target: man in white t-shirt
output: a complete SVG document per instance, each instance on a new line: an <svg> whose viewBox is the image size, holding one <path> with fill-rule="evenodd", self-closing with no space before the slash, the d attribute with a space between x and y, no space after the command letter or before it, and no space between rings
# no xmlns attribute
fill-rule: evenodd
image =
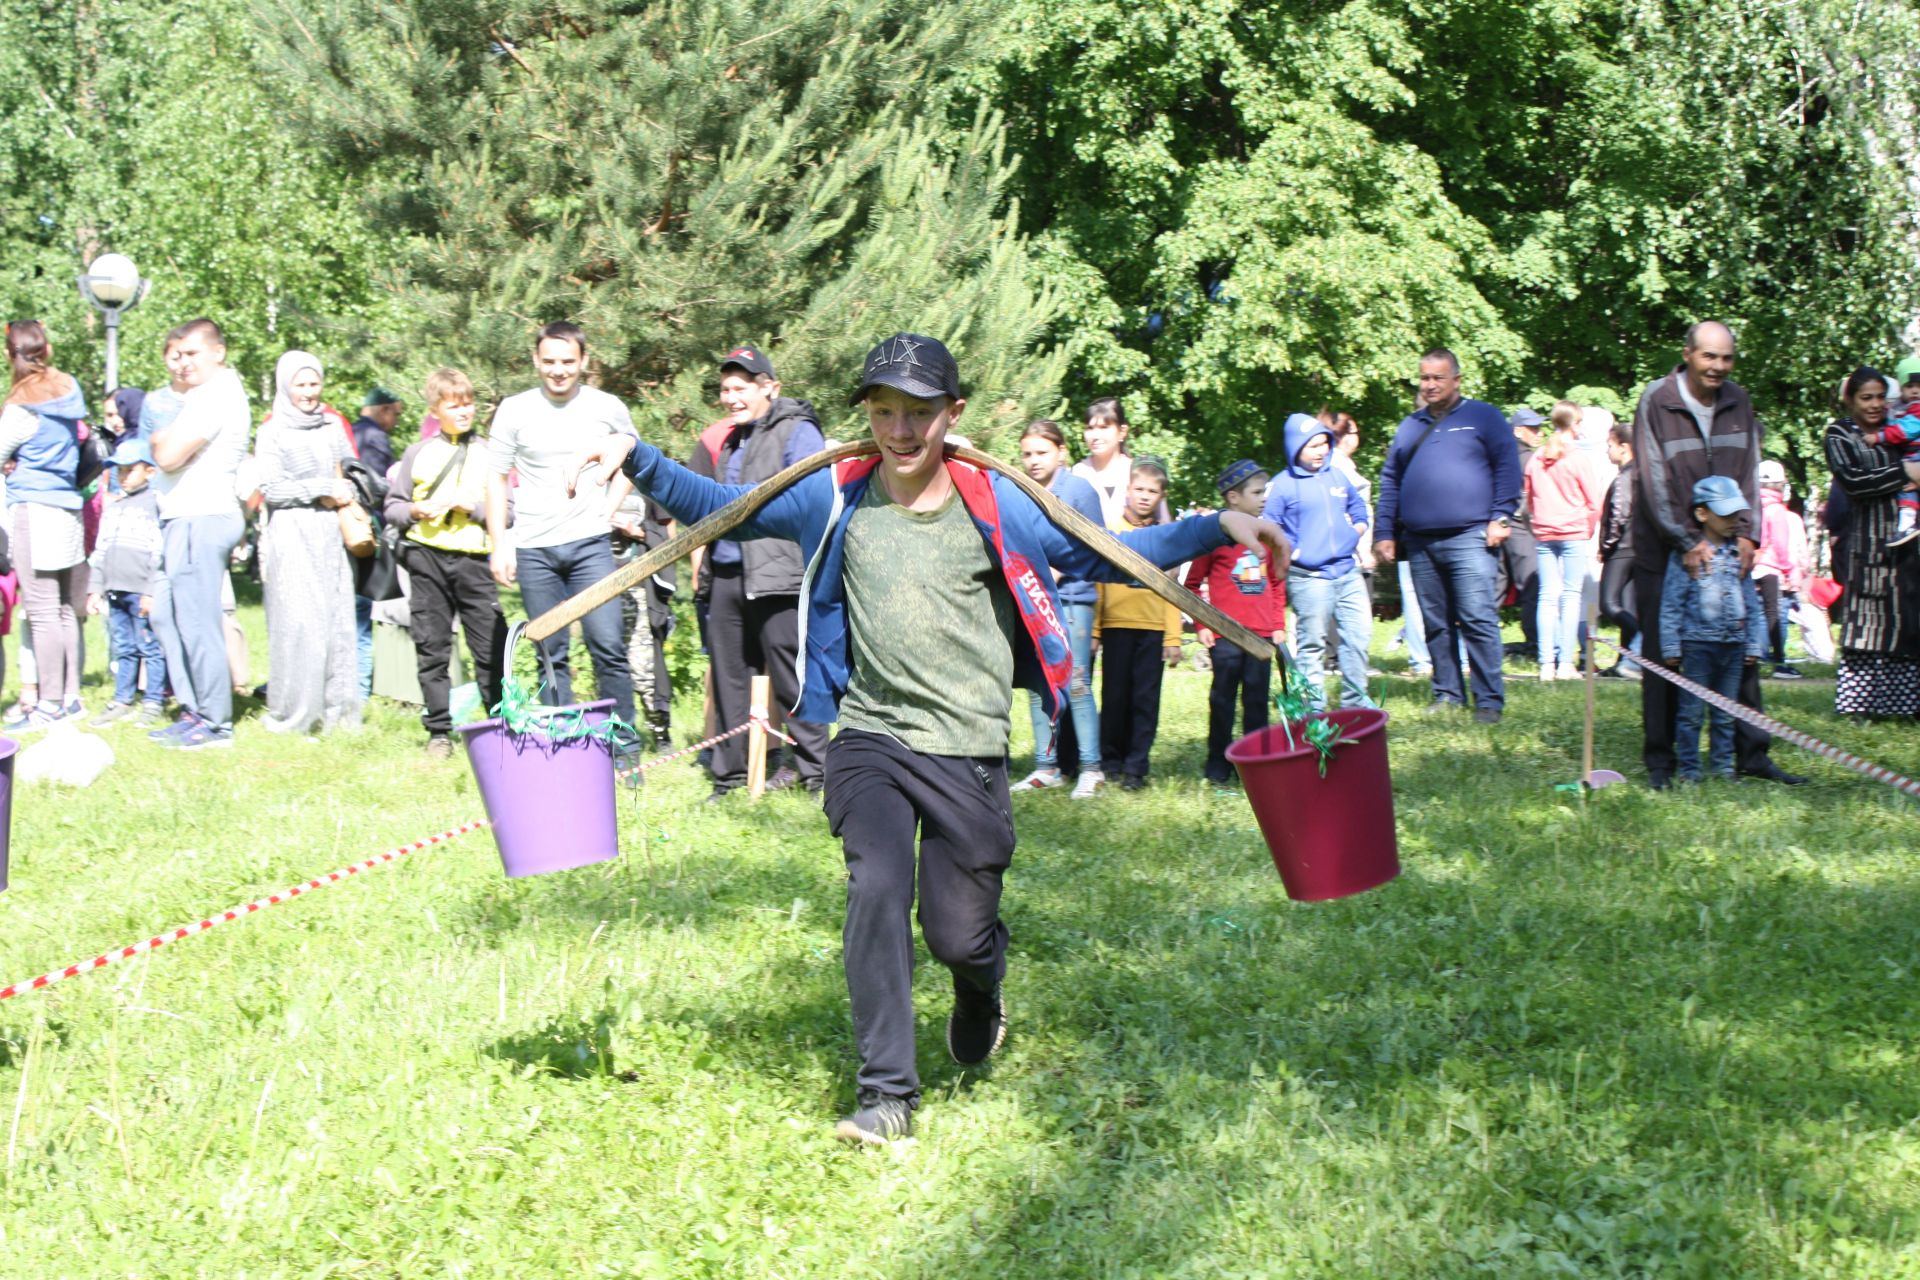
<svg viewBox="0 0 1920 1280"><path fill-rule="evenodd" d="M487 512L493 577L503 586L519 581L528 617L536 617L614 572L607 486L582 485L569 497L572 465L610 433L635 434L629 410L618 398L581 382L586 365L586 340L579 326L563 321L546 325L536 336L534 356L542 385L501 401L490 431L490 474ZM582 623L600 697L614 699L616 715L631 724L634 716L633 690L618 599L589 612ZM552 706L572 703L567 630L542 640L543 674L552 673L540 696ZM509 473L518 472L511 530L506 525Z"/></svg>
<svg viewBox="0 0 1920 1280"><path fill-rule="evenodd" d="M178 416L152 436L150 446L158 471L154 480L163 541L162 566L150 618L166 657L168 677L184 713L179 721L150 735L160 745L191 750L232 746L232 686L225 639L222 598L230 555L245 529L235 490L235 475L250 446L251 414L240 376L226 365L225 335L218 324L203 317L182 325L166 336L170 370L186 389Z"/></svg>

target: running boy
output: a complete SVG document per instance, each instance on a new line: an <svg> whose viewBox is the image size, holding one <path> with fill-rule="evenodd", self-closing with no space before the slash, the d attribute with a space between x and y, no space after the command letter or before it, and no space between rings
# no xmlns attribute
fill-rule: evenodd
<svg viewBox="0 0 1920 1280"><path fill-rule="evenodd" d="M826 754L826 813L842 844L849 874L844 959L860 1061L857 1108L837 1128L846 1140L875 1143L906 1136L919 1098L911 992L916 831L919 837L919 916L929 951L953 973L955 1006L946 1028L949 1051L963 1066L981 1063L999 1048L1006 1031L1001 991L1008 931L999 914L1000 887L1015 844L1006 762L1013 684L1041 690L1056 716L1071 676L1071 658L1049 570L1088 579L1117 576L1095 553L1059 532L1012 482L943 457L942 446L966 405L954 359L939 341L903 332L870 351L853 405L864 404L880 457L847 460L803 480L769 503L737 536L794 539L807 555L800 718L843 723ZM682 521L700 520L745 490L696 477L647 443L610 436L579 464L591 482L619 465L634 483ZM1284 550L1278 528L1240 512L1129 532L1122 540L1158 564L1174 564L1233 540Z"/></svg>
<svg viewBox="0 0 1920 1280"><path fill-rule="evenodd" d="M1263 515L1279 525L1295 549L1287 580L1287 595L1295 614L1296 658L1310 704L1316 711L1325 705L1323 663L1330 615L1338 622L1342 706L1369 709L1376 705L1367 693L1367 648L1372 632L1371 611L1355 552L1366 533L1368 514L1364 500L1337 468L1326 465L1333 448L1332 430L1308 414L1290 414L1282 432L1290 466L1270 484Z"/></svg>
<svg viewBox="0 0 1920 1280"><path fill-rule="evenodd" d="M1230 546L1193 559L1186 578L1187 588L1201 592L1214 606L1251 630L1280 644L1284 634L1285 568L1266 553ZM1216 785L1230 782L1235 775L1224 754L1233 737L1235 700L1242 704L1244 733L1253 733L1269 724L1270 663L1253 659L1234 645L1216 645L1212 634L1202 628L1199 639L1212 650L1212 679L1209 700L1208 750L1203 774ZM1263 509L1269 486L1269 473L1252 460L1241 459L1222 472L1215 482L1226 510L1258 515Z"/></svg>
<svg viewBox="0 0 1920 1280"><path fill-rule="evenodd" d="M411 632L416 647L429 759L447 759L453 755L450 674L455 619L461 622L485 707L500 701L506 626L489 560L492 546L487 523L488 476L486 445L473 440L477 408L472 382L461 371L442 367L427 378L424 389L428 410L439 422L440 432L407 448L400 462L383 509L386 523L403 531L403 558L410 577Z"/></svg>
<svg viewBox="0 0 1920 1280"><path fill-rule="evenodd" d="M1697 578L1686 569L1680 552L1672 553L1663 585L1659 629L1664 665L1730 699L1738 697L1744 667L1758 664L1767 644L1765 617L1753 580L1742 571L1736 537L1736 515L1751 509L1736 480L1718 475L1703 478L1693 487L1694 514L1713 555ZM1699 739L1706 703L1683 690L1678 697L1675 747L1681 780L1700 780ZM1734 723L1727 711L1712 709L1709 766L1717 777L1735 777Z"/></svg>

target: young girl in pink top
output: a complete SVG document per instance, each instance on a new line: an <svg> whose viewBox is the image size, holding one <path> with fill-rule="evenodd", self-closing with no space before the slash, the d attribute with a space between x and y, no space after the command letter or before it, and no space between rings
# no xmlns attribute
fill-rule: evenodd
<svg viewBox="0 0 1920 1280"><path fill-rule="evenodd" d="M1525 497L1537 546L1539 582L1537 616L1540 680L1578 678L1578 632L1588 557L1604 493L1587 459L1576 448L1581 409L1571 401L1560 401L1551 412L1552 431L1528 464L1524 476Z"/></svg>

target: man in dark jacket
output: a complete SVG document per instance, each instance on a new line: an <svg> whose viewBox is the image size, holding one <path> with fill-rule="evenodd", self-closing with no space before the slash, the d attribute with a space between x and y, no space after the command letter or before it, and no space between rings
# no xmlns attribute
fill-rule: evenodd
<svg viewBox="0 0 1920 1280"><path fill-rule="evenodd" d="M1711 474L1733 478L1747 498L1751 510L1738 513L1736 529L1743 571L1751 571L1760 532L1752 517L1759 511L1758 474L1763 430L1745 390L1729 379L1735 360L1735 338L1728 325L1706 320L1688 329L1680 366L1644 388L1634 413L1631 442L1634 491L1631 519L1632 579L1644 654L1661 653L1660 604L1670 554L1681 553L1689 572L1703 568L1714 550L1693 515L1692 493L1695 483ZM1676 689L1663 679L1647 678L1642 681L1643 759L1652 788L1666 789L1675 773ZM1736 753L1740 774L1789 783L1806 780L1781 770L1768 758L1769 734L1736 722ZM1758 669L1749 667L1742 679L1739 702L1757 710L1761 705Z"/></svg>
<svg viewBox="0 0 1920 1280"><path fill-rule="evenodd" d="M767 674L780 709L790 711L798 702L799 595L805 566L798 545L783 539L729 540L716 541L705 556L710 579L708 639L717 721L723 730L747 721L751 678ZM771 361L755 348L744 346L730 350L721 363L720 399L734 423L713 463L715 479L728 484L756 484L825 447L812 405L780 395L780 384ZM827 735L823 725L789 719L786 731L793 737L794 765L783 764L767 781L772 790L800 783L817 792L823 785L822 763ZM741 786L746 780L746 738L738 736L716 746L712 759L715 798Z"/></svg>
<svg viewBox="0 0 1920 1280"><path fill-rule="evenodd" d="M1509 534L1522 487L1515 436L1505 416L1490 403L1461 398L1459 363L1452 352L1438 347L1422 356L1419 367L1420 407L1399 425L1381 474L1375 520L1382 537L1375 549L1384 561L1407 555L1425 625L1432 666L1433 709L1458 708L1466 702L1457 646L1464 638L1470 659L1475 721L1499 723L1504 705L1503 654L1494 585L1499 549Z"/></svg>
<svg viewBox="0 0 1920 1280"><path fill-rule="evenodd" d="M1523 485L1523 496L1512 517L1509 537L1501 544L1495 584L1495 602L1504 602L1510 589L1514 593L1524 640L1508 648L1509 655L1531 656L1539 654L1537 630L1538 594L1538 553ZM1508 418L1516 440L1518 463L1523 480L1529 463L1539 447L1541 428L1546 421L1530 407L1520 406Z"/></svg>
<svg viewBox="0 0 1920 1280"><path fill-rule="evenodd" d="M360 459L384 480L393 463L395 455L390 437L397 423L403 402L400 396L384 387L375 385L364 398L362 411L352 428L356 451Z"/></svg>

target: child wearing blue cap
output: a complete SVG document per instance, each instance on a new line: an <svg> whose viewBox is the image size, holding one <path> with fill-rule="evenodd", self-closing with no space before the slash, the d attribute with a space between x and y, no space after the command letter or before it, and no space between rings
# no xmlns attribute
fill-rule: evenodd
<svg viewBox="0 0 1920 1280"><path fill-rule="evenodd" d="M91 728L109 725L134 714L141 664L146 664L145 693L136 722L147 729L160 724L168 685L163 651L149 621L162 550L156 493L148 486L155 469L148 443L140 439L123 440L111 455L121 496L105 506L94 551L88 562L97 588L88 599L88 613L105 615L110 643L110 667L115 684L111 703L88 722Z"/></svg>
<svg viewBox="0 0 1920 1280"><path fill-rule="evenodd" d="M1697 481L1692 492L1694 512L1713 555L1697 577L1688 572L1681 552L1671 554L1662 589L1660 627L1663 665L1732 700L1737 700L1744 667L1757 664L1767 645L1765 617L1754 581L1742 569L1736 536L1738 514L1751 509L1736 480L1713 474ZM1706 704L1698 697L1683 690L1678 694L1675 746L1679 778L1684 781L1700 781L1699 738ZM1735 777L1734 724L1730 714L1714 707L1710 718L1710 768L1716 777Z"/></svg>
<svg viewBox="0 0 1920 1280"><path fill-rule="evenodd" d="M1269 549L1255 551L1235 544L1193 559L1185 583L1234 620L1278 645L1283 641L1286 600L1285 567L1277 565ZM1233 771L1225 756L1233 737L1236 701L1241 704L1244 734L1268 727L1271 664L1255 659L1232 644L1218 645L1212 633L1202 628L1199 639L1212 650L1212 680L1209 698L1208 749L1203 771L1208 780L1220 786L1233 780ZM1269 471L1251 459L1240 459L1224 470L1215 481L1225 509L1258 516L1263 509L1269 488Z"/></svg>

